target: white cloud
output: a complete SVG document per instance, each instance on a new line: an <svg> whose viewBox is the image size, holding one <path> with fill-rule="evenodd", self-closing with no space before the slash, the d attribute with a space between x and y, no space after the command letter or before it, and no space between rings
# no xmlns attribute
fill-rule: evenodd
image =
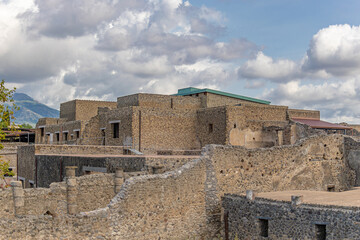
<svg viewBox="0 0 360 240"><path fill-rule="evenodd" d="M257 54L256 58L246 61L239 69L239 77L247 79L267 79L274 82L285 82L297 79L328 79L334 77L339 77L343 78L354 77L360 74L360 26L342 25L333 25L320 30L313 36L308 49L303 59L297 62L287 59L281 59L275 60L261 52Z"/></svg>
<svg viewBox="0 0 360 240"><path fill-rule="evenodd" d="M270 79L274 81L284 81L284 79L294 78L298 73L298 67L294 61L284 59L274 61L271 57L264 55L263 52L259 52L254 60L249 60L245 63L239 69L239 76L249 79L263 78Z"/></svg>
<svg viewBox="0 0 360 240"><path fill-rule="evenodd" d="M265 81L271 81L273 88L264 92L263 97L271 100L273 104L277 104L289 106L293 108L308 109L316 109L321 111L321 117L332 122L340 122L345 121L355 123L360 123L360 109L357 107L360 103L360 78L358 77L360 73L360 26L343 25L334 25L321 29L312 38L309 47L302 60L297 62L287 59L273 59L260 51L255 58L247 61L239 67L238 76L246 80L246 86L250 88L262 88Z"/></svg>
<svg viewBox="0 0 360 240"><path fill-rule="evenodd" d="M18 92L24 92L53 107L58 107L60 102L76 98L86 98L115 100L117 96L142 91L162 93L174 93L179 87L195 86L219 88L235 78L232 60L244 59L258 49L256 45L244 39L236 39L219 42L216 37L224 31L226 18L220 12L206 7L196 8L189 1L173 0L134 0L130 1L120 0L116 1L110 0L41 0L25 1L16 0L5 3L0 1L0 25L2 29L0 36L0 77L13 85L19 86Z"/></svg>
<svg viewBox="0 0 360 240"><path fill-rule="evenodd" d="M346 24L344 25L333 25L326 28L322 29L313 37L306 55L305 61L302 67L304 71L323 71L334 76L348 76L360 74L360 26L351 26Z"/></svg>
<svg viewBox="0 0 360 240"><path fill-rule="evenodd" d="M318 84L303 84L299 81L291 81L287 83L280 84L275 88L271 89L262 96L267 99L271 99L272 103L288 106L292 108L307 109L315 109L321 111L321 118L333 122L339 122L346 121L355 123L359 123L360 117L360 110L358 107L360 103L360 78L354 78L343 81L334 80L325 82Z"/></svg>

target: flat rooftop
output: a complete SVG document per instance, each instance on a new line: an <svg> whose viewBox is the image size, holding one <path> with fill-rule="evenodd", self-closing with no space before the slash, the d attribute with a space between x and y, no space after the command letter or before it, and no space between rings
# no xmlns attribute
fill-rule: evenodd
<svg viewBox="0 0 360 240"><path fill-rule="evenodd" d="M343 206L349 206L360 207L360 187L356 187L348 191L340 192L314 191L302 190L285 191L275 192L269 192L257 193L257 197L281 201L291 201L291 195L303 195L303 203L310 204L328 205Z"/></svg>

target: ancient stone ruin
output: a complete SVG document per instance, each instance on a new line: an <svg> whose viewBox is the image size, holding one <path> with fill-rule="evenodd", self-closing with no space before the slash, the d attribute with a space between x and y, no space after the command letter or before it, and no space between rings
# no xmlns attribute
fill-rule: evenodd
<svg viewBox="0 0 360 240"><path fill-rule="evenodd" d="M98 110L83 112L78 110L92 101L74 101L66 103L60 119L40 119L37 128L37 145L18 147L18 171L19 181L12 182L11 187L0 192L0 224L2 231L0 239L17 238L40 239L243 239L255 238L288 239L294 238L323 239L356 238L360 230L357 224L357 205L352 201L345 207L345 200L332 206L312 198L325 193L333 198L334 194L350 193L359 182L360 176L358 160L360 142L354 137L337 134L327 134L292 121L291 116L310 116L319 118L318 111L291 110L286 107L270 105L264 101L191 89L191 96L170 96L137 94L119 98L115 108L99 106ZM347 219L339 225L335 222L339 219Z"/></svg>

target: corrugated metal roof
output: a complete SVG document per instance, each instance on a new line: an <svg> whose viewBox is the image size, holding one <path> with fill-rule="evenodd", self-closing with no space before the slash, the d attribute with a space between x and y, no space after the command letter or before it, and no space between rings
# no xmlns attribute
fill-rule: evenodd
<svg viewBox="0 0 360 240"><path fill-rule="evenodd" d="M211 89L204 88L206 89L200 89L192 87L190 87L188 88L178 89L178 93L173 95L182 96L184 96L193 94L202 93L206 92L220 95L230 97L248 101L269 105L272 102L249 97L248 97L230 93L220 91Z"/></svg>
<svg viewBox="0 0 360 240"><path fill-rule="evenodd" d="M343 126L344 125L335 124L320 120L316 119L306 118L292 118L293 121L299 122L307 125L313 128L324 129L335 129L348 130L352 129L351 127Z"/></svg>

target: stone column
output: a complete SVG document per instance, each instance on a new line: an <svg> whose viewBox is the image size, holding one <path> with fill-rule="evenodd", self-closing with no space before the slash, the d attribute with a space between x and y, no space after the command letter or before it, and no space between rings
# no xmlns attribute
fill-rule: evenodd
<svg viewBox="0 0 360 240"><path fill-rule="evenodd" d="M124 179L124 174L123 169L119 168L117 170L116 168L115 175L115 193L117 194L120 190L122 183L123 185Z"/></svg>
<svg viewBox="0 0 360 240"><path fill-rule="evenodd" d="M15 212L15 216L17 216L23 214L24 200L24 190L21 181L12 181L11 184L13 194L14 208Z"/></svg>
<svg viewBox="0 0 360 240"><path fill-rule="evenodd" d="M75 170L78 168L75 166L67 166L66 169L66 176L67 196L67 206L68 214L76 214L77 212L77 185L75 175Z"/></svg>

